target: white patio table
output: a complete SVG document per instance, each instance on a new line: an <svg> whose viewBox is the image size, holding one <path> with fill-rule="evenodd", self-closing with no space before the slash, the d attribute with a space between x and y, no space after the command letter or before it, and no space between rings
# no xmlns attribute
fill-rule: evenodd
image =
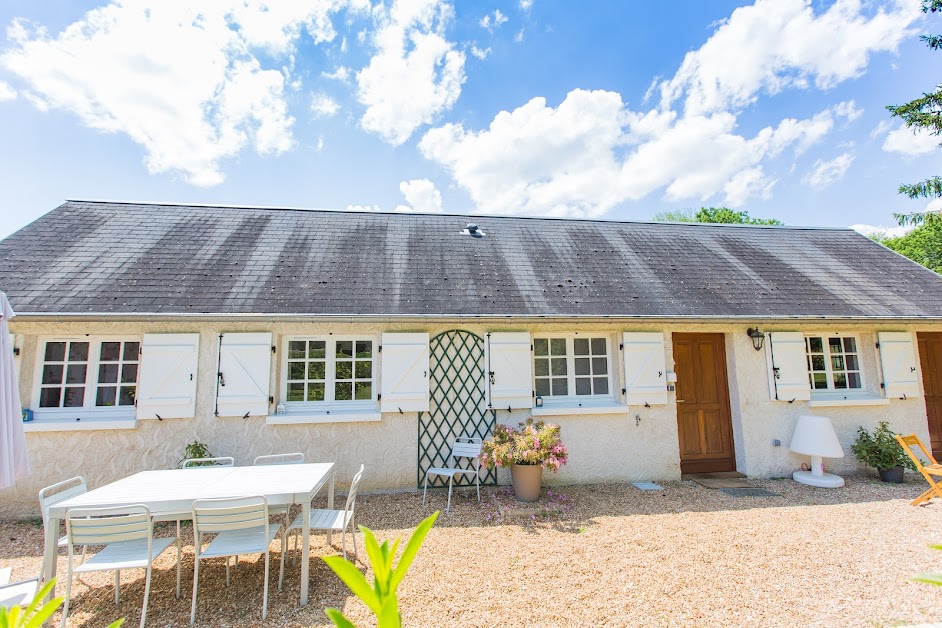
<svg viewBox="0 0 942 628"><path fill-rule="evenodd" d="M149 507L155 517L179 514L181 519L190 519L192 501L199 499L264 495L271 507L300 503L303 508L302 548L309 548L311 499L328 482L328 508L333 509L334 493L334 463L316 463L263 466L195 468L171 470L144 471L58 503L50 508L45 537L44 572L47 581L56 575L57 544L60 525L68 510L75 508L92 508L143 504ZM301 551L301 605L308 605L310 564L308 551Z"/></svg>

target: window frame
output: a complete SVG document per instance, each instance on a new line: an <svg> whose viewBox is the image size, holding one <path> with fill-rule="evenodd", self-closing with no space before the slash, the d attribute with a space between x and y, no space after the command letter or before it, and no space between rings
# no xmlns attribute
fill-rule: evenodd
<svg viewBox="0 0 942 628"><path fill-rule="evenodd" d="M611 333L601 332L551 332L546 333L532 334L531 339L533 349L531 353L532 385L535 399L538 394L536 383L537 379L536 364L537 356L535 350L537 340L544 339L565 339L566 343L567 376L568 395L549 395L541 396L545 405L575 405L585 402L617 402L613 365L615 362L613 354L614 345ZM574 340L583 339L603 338L606 343L605 356L607 363L608 394L579 395L575 394L576 384ZM589 378L598 377L590 374ZM589 358L596 357L590 353Z"/></svg>
<svg viewBox="0 0 942 628"><path fill-rule="evenodd" d="M868 392L862 357L862 345L859 334L847 332L818 332L804 332L805 343L806 371L812 396L857 395L862 395ZM839 337L842 341L846 338L853 338L856 346L856 352L851 355L856 355L858 363L858 369L844 369L844 373L856 372L860 380L860 387L834 388L834 372L832 368L830 346L828 339L832 337ZM814 388L813 373L818 372L811 369L810 356L810 338L822 338L823 352L825 359L825 369L827 388ZM848 352L842 351L841 355L846 356Z"/></svg>
<svg viewBox="0 0 942 628"><path fill-rule="evenodd" d="M128 334L86 335L54 335L38 337L30 407L33 411L35 421L76 417L80 415L105 417L109 416L130 417L136 415L137 391L140 384L141 366L141 348L143 344L143 336L139 334ZM84 384L83 405L70 407L41 407L40 403L43 387L43 371L47 363L45 357L47 344L56 342L87 342L89 346L86 363L86 375ZM133 384L135 391L135 403L128 405L96 406L98 390L100 386L112 386L109 382L99 382L99 367L102 363L101 358L101 345L108 342L138 343L137 375ZM113 384L116 388L116 401L120 399L121 375L121 366L125 363L120 352L118 362L105 362L119 365L118 380ZM66 373L64 368L62 388L66 388Z"/></svg>
<svg viewBox="0 0 942 628"><path fill-rule="evenodd" d="M379 375L380 337L374 334L299 334L282 336L281 349L279 392L279 404L284 404L287 414L294 414L331 408L368 408L378 407L379 399ZM325 341L325 399L321 401L288 401L287 396L289 377L289 344L293 341ZM371 399L335 400L336 370L336 344L332 353L329 348L330 344L344 341L372 341Z"/></svg>

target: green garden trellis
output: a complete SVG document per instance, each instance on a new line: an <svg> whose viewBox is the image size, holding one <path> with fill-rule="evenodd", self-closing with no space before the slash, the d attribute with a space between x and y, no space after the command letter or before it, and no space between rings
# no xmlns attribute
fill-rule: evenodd
<svg viewBox="0 0 942 628"><path fill-rule="evenodd" d="M484 361L484 338L463 330L451 330L433 337L430 342L430 410L426 413L419 413L418 430L418 458L417 485L422 486L428 468L449 466L450 449L457 436L488 438L496 422L494 413L486 408L486 385ZM481 484L496 484L496 470L485 470L481 476ZM453 483L458 486L474 485L474 476L457 476ZM431 486L442 486L446 484L439 476L430 478ZM459 466L472 468L470 461L460 460Z"/></svg>

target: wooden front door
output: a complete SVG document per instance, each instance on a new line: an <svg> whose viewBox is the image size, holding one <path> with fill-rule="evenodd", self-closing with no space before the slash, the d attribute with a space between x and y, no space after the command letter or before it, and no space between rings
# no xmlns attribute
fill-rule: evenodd
<svg viewBox="0 0 942 628"><path fill-rule="evenodd" d="M673 334L673 351L677 378L676 391L681 467L681 473L697 473L735 471L735 462L729 396L724 338L723 334L699 333L695 334Z"/></svg>
<svg viewBox="0 0 942 628"><path fill-rule="evenodd" d="M931 449L935 458L939 459L942 454L942 333L928 333L918 332L917 337L919 354L922 373L931 443Z"/></svg>

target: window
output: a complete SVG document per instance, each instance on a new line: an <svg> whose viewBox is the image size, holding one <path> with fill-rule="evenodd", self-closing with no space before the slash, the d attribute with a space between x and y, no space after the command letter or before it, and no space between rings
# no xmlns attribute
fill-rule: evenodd
<svg viewBox="0 0 942 628"><path fill-rule="evenodd" d="M361 338L294 338L287 341L286 383L283 397L287 403L370 401L376 401L374 381L374 340Z"/></svg>
<svg viewBox="0 0 942 628"><path fill-rule="evenodd" d="M80 340L76 339L49 340L44 343L37 404L40 409L69 408L97 408L135 406L140 348L140 341L136 340L86 337Z"/></svg>
<svg viewBox="0 0 942 628"><path fill-rule="evenodd" d="M863 389L863 380L859 360L857 339L853 336L831 335L812 335L805 338L808 373L812 391L821 390Z"/></svg>
<svg viewBox="0 0 942 628"><path fill-rule="evenodd" d="M594 396L611 396L611 386L607 337L585 337L573 335L571 336L539 337L534 339L534 371L536 395L541 397Z"/></svg>

